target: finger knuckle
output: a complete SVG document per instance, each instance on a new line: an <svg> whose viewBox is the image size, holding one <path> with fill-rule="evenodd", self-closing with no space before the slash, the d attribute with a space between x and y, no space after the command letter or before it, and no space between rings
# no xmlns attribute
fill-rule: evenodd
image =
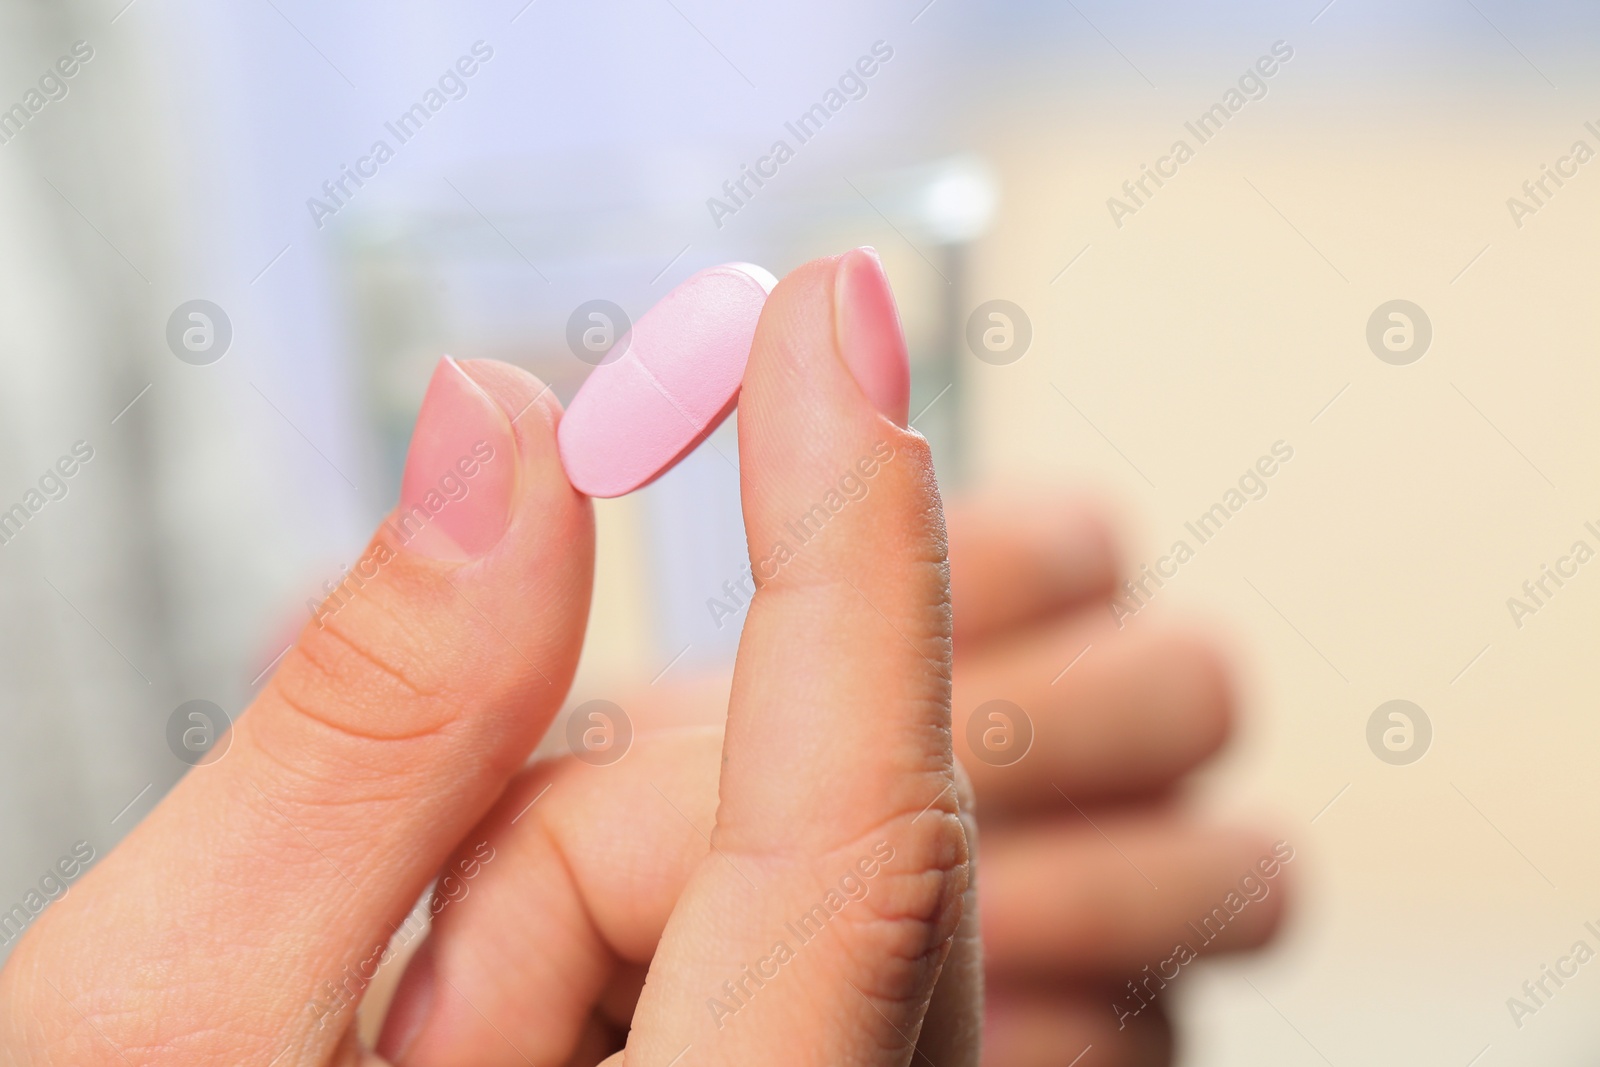
<svg viewBox="0 0 1600 1067"><path fill-rule="evenodd" d="M970 850L966 827L956 811L934 809L897 818L863 841L862 855L877 861L873 877L863 877L874 865L858 861L852 870L863 876L855 881L862 906L842 910L844 941L862 992L875 1001L912 1005L928 995L960 920L970 876ZM854 887L841 879L840 887L848 891Z"/></svg>
<svg viewBox="0 0 1600 1067"><path fill-rule="evenodd" d="M405 739L439 731L456 718L461 703L453 699L449 667L437 650L427 651L415 630L380 590L368 588L367 596L348 611L310 625L273 678L272 689L289 707L336 730L370 740Z"/></svg>

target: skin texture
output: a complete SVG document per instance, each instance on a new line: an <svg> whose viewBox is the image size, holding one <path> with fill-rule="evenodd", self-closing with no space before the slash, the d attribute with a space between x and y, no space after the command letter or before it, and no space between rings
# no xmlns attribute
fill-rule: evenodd
<svg viewBox="0 0 1600 1067"><path fill-rule="evenodd" d="M502 365L470 362L461 368L513 421L517 467L504 534L469 562L447 562L401 548L348 604L307 628L260 698L238 719L227 756L188 775L126 840L30 929L0 974L0 1064L56 1065L241 1063L373 1065L384 1062L358 1042L354 1002L328 1007L333 981L373 960L440 867L474 882L481 900L511 864L489 859L497 802L559 707L578 657L592 585L593 533L590 504L570 488L556 458L557 405L529 375ZM837 258L806 264L777 287L764 312L746 376L740 446L746 527L751 545L769 545L861 456L890 449L869 497L854 503L774 573L750 610L717 760L716 802L703 845L644 935L656 945L627 1035L629 1063L906 1065L917 1041L942 1066L976 1065L981 997L970 862L975 842L962 810L950 735L950 609L944 521L925 442L876 410L843 363L836 325ZM705 1003L809 915L817 925L766 986L719 1020ZM440 980L408 1011L423 1023L466 991L448 983L451 950L442 936L431 950ZM569 998L567 1060L592 1062L611 1048L583 1032L593 1009ZM569 911L523 964L530 972L584 937L581 915ZM530 1062L502 1040L476 1062ZM584 989L582 959L558 979ZM479 858L471 876L456 851Z"/></svg>

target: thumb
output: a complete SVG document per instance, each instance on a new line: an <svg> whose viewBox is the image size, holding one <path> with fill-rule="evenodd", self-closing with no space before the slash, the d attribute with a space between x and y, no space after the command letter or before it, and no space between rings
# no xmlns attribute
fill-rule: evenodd
<svg viewBox="0 0 1600 1067"><path fill-rule="evenodd" d="M268 1062L292 1049L288 1062L321 1062L349 1038L359 997L425 886L522 763L558 708L576 665L589 600L593 560L592 509L566 482L554 445L559 406L538 380L508 365L444 359L433 375L411 443L399 506L306 628L262 694L238 720L223 758L194 768L137 830L33 929L0 978L0 1002L36 994L48 1012L32 1024L56 1045L84 1050L59 1062L88 1062L106 1046L183 1049L185 1062Z"/></svg>
<svg viewBox="0 0 1600 1067"><path fill-rule="evenodd" d="M696 871L669 923L635 1016L626 1062L701 1064L905 1064L910 1057L963 912L969 850L958 802L950 735L950 616L943 519L926 441L904 428L907 357L892 297L875 253L860 251L806 265L779 284L763 311L741 393L740 435L743 505L756 591L741 640L730 703L712 851ZM935 1062L947 1067L975 1063L976 984L969 966L951 1011L966 1017L935 1029L948 1041Z"/></svg>

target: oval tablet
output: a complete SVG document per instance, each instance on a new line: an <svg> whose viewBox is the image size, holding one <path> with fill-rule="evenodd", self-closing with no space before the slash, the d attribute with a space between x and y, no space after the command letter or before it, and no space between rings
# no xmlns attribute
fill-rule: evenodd
<svg viewBox="0 0 1600 1067"><path fill-rule="evenodd" d="M710 434L735 407L760 312L777 279L761 267L740 263L708 268L684 281L642 316L618 344L625 349L621 357L596 367L580 388L560 421L557 435L560 455L571 484L586 496L617 497L643 487L667 471Z"/></svg>

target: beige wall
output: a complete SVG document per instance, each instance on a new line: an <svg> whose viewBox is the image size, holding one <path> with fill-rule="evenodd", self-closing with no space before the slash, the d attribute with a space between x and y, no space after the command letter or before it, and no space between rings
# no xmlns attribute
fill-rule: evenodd
<svg viewBox="0 0 1600 1067"><path fill-rule="evenodd" d="M1203 976L1189 989L1195 1063L1448 1063L1536 1063L1574 1063L1599 1046L1600 963L1589 965L1518 1031L1504 1001L1581 937L1600 949L1582 921L1600 919L1600 869L1590 846L1600 835L1595 657L1600 559L1589 563L1518 629L1505 601L1581 538L1600 552L1600 493L1596 492L1595 238L1600 235L1600 161L1589 164L1519 230L1504 201L1581 137L1600 150L1576 99L1552 108L1343 109L1326 93L1282 94L1246 108L1135 215L1114 226L1104 201L1183 132L1181 110L1168 106L1062 121L1061 108L1038 104L992 132L991 157L1004 175L1005 202L992 237L980 247L976 298L1003 296L1026 308L1036 329L1033 350L1011 367L973 366L974 463L982 479L1048 478L1104 485L1125 502L1139 562L1155 562L1198 516L1279 439L1295 454L1128 626L1181 616L1210 619L1244 655L1250 720L1209 792L1222 808L1271 812L1305 856L1298 872L1303 905L1286 944L1265 964ZM1394 297L1416 301L1434 324L1430 351L1407 367L1381 363L1363 337L1372 310ZM1383 764L1365 742L1368 715L1393 697L1416 702L1435 731L1427 756L1407 767Z"/></svg>

